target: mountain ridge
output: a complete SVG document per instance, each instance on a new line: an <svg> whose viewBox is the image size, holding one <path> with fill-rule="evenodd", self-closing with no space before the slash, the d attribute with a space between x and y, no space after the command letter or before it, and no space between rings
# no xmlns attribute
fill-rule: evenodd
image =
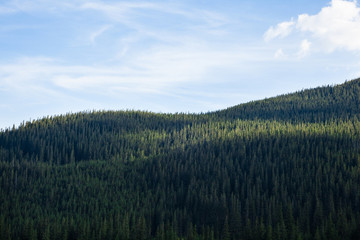
<svg viewBox="0 0 360 240"><path fill-rule="evenodd" d="M241 104L221 110L214 113L228 118L253 119L262 119L285 120L295 121L301 119L299 120L310 122L324 121L329 120L342 118L343 119L347 119L358 115L360 111L360 79L358 78L338 85L318 87L316 88L302 90L294 93L286 94L265 99Z"/></svg>
<svg viewBox="0 0 360 240"><path fill-rule="evenodd" d="M263 99L251 101L226 108L221 110L217 110L205 113L157 113L139 110L102 110L84 111L76 113L70 113L40 118L36 120L22 122L18 127L23 127L42 120L46 121L58 119L67 118L72 115L97 114L105 114L109 113L110 116L118 113L129 112L136 114L141 114L167 117L174 116L198 116L209 115L213 117L227 118L227 120L235 119L252 120L258 119L271 120L277 120L292 121L303 118L302 121L312 122L323 121L334 119L348 119L358 115L360 111L360 77L352 80L346 81L342 84L332 85L300 90L293 93L283 94ZM323 106L312 105L321 99ZM3 129L1 131L8 131L16 127ZM320 113L324 116L315 116ZM275 106L269 106L270 104Z"/></svg>

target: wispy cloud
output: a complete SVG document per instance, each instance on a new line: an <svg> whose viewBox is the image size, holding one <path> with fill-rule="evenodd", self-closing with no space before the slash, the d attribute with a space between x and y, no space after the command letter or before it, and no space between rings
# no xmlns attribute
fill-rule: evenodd
<svg viewBox="0 0 360 240"><path fill-rule="evenodd" d="M310 42L306 39L305 39L301 42L300 49L297 55L299 57L297 58L302 58L306 56L309 52L310 50L311 42Z"/></svg>
<svg viewBox="0 0 360 240"><path fill-rule="evenodd" d="M76 0L72 1L66 0L60 1L38 0L12 0L2 3L5 5L1 6L0 4L0 9L3 8L7 9L11 11L11 13L26 12L42 12L46 11L47 12L56 13L63 10L73 9L76 5L75 5L77 1Z"/></svg>
<svg viewBox="0 0 360 240"><path fill-rule="evenodd" d="M168 2L138 2L135 1L131 2L121 2L109 3L101 2L87 2L79 6L82 9L89 9L101 12L110 18L115 20L122 21L124 16L137 10L149 10L178 15L188 18L197 19L201 19L209 24L213 26L219 26L227 22L227 18L223 15L216 12L211 11L207 10L191 9L184 8L184 5Z"/></svg>
<svg viewBox="0 0 360 240"><path fill-rule="evenodd" d="M212 50L196 45L191 45L187 46L177 47L165 46L157 46L135 56L124 65L119 63L111 66L86 66L76 65L68 66L60 62L53 59L43 58L22 58L15 62L0 65L0 85L12 91L29 92L29 89L48 89L52 91L61 91L57 87L70 90L82 92L111 92L113 88L121 89L123 87L141 91L146 88L152 91L166 91L173 86L180 83L199 81L206 81L206 77L213 68L225 68L235 62L238 62L240 57L233 54L233 50L227 52Z"/></svg>
<svg viewBox="0 0 360 240"><path fill-rule="evenodd" d="M91 44L95 44L96 38L97 38L103 34L105 32L111 28L111 26L110 25L107 25L103 26L97 30L91 33L89 39L90 37L90 40Z"/></svg>
<svg viewBox="0 0 360 240"><path fill-rule="evenodd" d="M114 17L116 20L116 13L126 12L132 9L159 9L158 5L153 3L143 2L127 2L109 3L97 2L93 2L89 1L91 2L86 2L80 6L85 9L91 9L105 12L106 13L110 15L108 16Z"/></svg>
<svg viewBox="0 0 360 240"><path fill-rule="evenodd" d="M0 15L5 14L10 14L16 12L16 10L12 8L4 6L0 6Z"/></svg>
<svg viewBox="0 0 360 240"><path fill-rule="evenodd" d="M208 31L211 29L213 30L222 26L230 21L223 15L209 10L189 9L186 8L182 5L173 3L145 2L123 2L115 3L93 2L88 2L81 5L79 8L85 10L91 10L99 12L113 21L120 23L144 33L150 33L155 29L149 29L149 25L143 21L139 21L139 16L142 20L149 17L149 21L154 21L154 17L158 19L162 26L168 25L167 20L162 19L163 15L169 14L173 16L183 18L181 26L190 29L195 26L188 25L184 20L193 25L203 28ZM172 26L172 29L167 28L168 31L172 30L174 32L180 29L173 29L181 25L177 26Z"/></svg>
<svg viewBox="0 0 360 240"><path fill-rule="evenodd" d="M213 81L212 72L216 69L239 69L239 63L244 55L250 58L254 55L236 50L237 45L234 40L234 46L219 44L209 36L227 34L223 26L229 22L226 16L218 12L189 6L181 2L145 1L120 2L112 1L86 1L66 0L62 1L34 0L20 0L12 2L11 7L12 11L22 13L40 14L41 18L55 20L69 25L62 26L61 36L67 35L70 42L60 42L66 52L70 47L74 53L65 52L47 57L35 57L30 55L11 61L7 59L0 63L0 87L5 94L0 97L0 101L7 94L13 96L16 101L36 104L54 105L56 103L61 105L72 106L77 103L92 102L81 106L117 106L128 107L134 106L138 109L180 110L161 100L152 101L148 99L159 99L159 96L164 96L168 99L175 99L201 106L201 109L208 109L205 105L212 105L206 100L196 100L201 91L195 88L185 95L179 92L178 86L201 85ZM84 52L92 57L100 52L102 59L83 59L74 63L72 57L79 59ZM77 30L73 30L72 26L80 26ZM44 22L43 29L50 27ZM111 99L111 104L106 104Z"/></svg>
<svg viewBox="0 0 360 240"><path fill-rule="evenodd" d="M285 54L281 48L277 50L274 55L275 59L281 60L286 59L287 59L287 55Z"/></svg>
<svg viewBox="0 0 360 240"><path fill-rule="evenodd" d="M272 26L265 32L264 37L265 41L269 41L273 39L278 37L283 38L287 36L292 32L295 22L294 21L291 21L287 22L278 23L276 27L272 27Z"/></svg>

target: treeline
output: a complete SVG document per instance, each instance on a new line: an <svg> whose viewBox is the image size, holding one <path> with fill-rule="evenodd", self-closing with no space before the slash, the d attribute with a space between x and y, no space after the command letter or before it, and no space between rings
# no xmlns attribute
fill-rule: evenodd
<svg viewBox="0 0 360 240"><path fill-rule="evenodd" d="M47 118L22 124L19 128L10 129L0 132L0 239L223 239L275 240L286 239L294 240L327 239L360 239L360 128L359 112L351 112L345 107L339 118L331 117L325 121L321 120L307 121L307 111L298 120L282 118L275 114L270 118L244 119L225 115L221 112L206 114L157 114L135 111L113 112L87 112ZM340 85L346 88L359 85L359 80ZM280 102L273 98L274 105L268 104L266 109L276 109ZM351 94L341 97L333 92L331 96L335 99L348 99ZM299 94L279 97L294 98L293 103ZM326 92L335 86L315 91ZM338 94L344 95L346 91L337 89ZM315 103L319 99L316 93L313 97Z"/></svg>

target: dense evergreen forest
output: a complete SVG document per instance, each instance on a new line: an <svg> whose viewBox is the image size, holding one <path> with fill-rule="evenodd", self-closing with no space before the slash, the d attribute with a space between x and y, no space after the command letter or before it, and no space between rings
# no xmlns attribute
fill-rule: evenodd
<svg viewBox="0 0 360 240"><path fill-rule="evenodd" d="M196 239L291 240L360 239L360 78L335 86L326 86L239 105L225 110L203 114L160 114L136 111L94 111L50 117L24 123L16 128L1 130L0 135L0 239L8 240L13 239L140 239Z"/></svg>

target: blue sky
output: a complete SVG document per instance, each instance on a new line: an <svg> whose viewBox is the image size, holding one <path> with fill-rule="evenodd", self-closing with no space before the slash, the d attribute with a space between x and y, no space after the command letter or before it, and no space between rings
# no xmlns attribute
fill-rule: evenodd
<svg viewBox="0 0 360 240"><path fill-rule="evenodd" d="M339 0L325 1L302 0L284 1L266 0L217 1L211 0L125 1L75 0L1 0L0 8L0 129L45 116L87 110L120 110L131 109L158 112L204 112L226 108L237 104L312 87L341 83L360 76L360 5L353 1Z"/></svg>

